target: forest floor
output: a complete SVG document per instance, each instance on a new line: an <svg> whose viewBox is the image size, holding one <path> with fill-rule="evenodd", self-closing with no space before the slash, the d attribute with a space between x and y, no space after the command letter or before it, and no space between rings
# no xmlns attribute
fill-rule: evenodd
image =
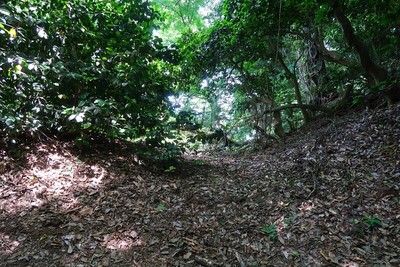
<svg viewBox="0 0 400 267"><path fill-rule="evenodd" d="M119 266L123 267L150 266L388 266L400 266L400 106L387 109L369 111L316 121L293 134L283 143L255 152L236 152L218 151L189 156L169 172L155 170L151 165L139 164L134 152L120 144L99 143L85 153L81 153L69 142L50 140L27 145L19 155L10 156L9 151L0 151L0 266L77 266Z"/></svg>

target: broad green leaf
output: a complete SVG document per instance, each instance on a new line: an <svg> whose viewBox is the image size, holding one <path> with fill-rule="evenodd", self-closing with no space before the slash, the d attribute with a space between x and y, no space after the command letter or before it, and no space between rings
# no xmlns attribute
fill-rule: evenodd
<svg viewBox="0 0 400 267"><path fill-rule="evenodd" d="M105 106L107 103L107 102L101 99L96 99L94 102L94 103L99 105L101 107Z"/></svg>
<svg viewBox="0 0 400 267"><path fill-rule="evenodd" d="M75 118L76 122L81 123L79 122L83 122L85 115L84 113L80 113L78 114L77 114Z"/></svg>
<svg viewBox="0 0 400 267"><path fill-rule="evenodd" d="M15 38L17 35L17 30L16 32L15 28L11 28L9 31L10 38Z"/></svg>
<svg viewBox="0 0 400 267"><path fill-rule="evenodd" d="M10 12L7 10L3 8L0 8L0 13L6 16L10 16Z"/></svg>

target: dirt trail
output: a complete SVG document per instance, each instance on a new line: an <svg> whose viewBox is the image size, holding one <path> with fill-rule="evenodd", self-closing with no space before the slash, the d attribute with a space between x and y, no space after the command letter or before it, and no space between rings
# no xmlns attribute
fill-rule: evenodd
<svg viewBox="0 0 400 267"><path fill-rule="evenodd" d="M89 153L80 154L67 142L53 141L32 145L16 160L11 160L3 150L3 165L0 183L0 266L227 266L400 266L400 208L399 201L400 179L400 107L389 109L363 113L317 122L288 138L285 143L259 152L213 153L188 157L172 173L154 172L152 166L139 165L133 151L117 144L96 144ZM312 127L319 129L311 132Z"/></svg>

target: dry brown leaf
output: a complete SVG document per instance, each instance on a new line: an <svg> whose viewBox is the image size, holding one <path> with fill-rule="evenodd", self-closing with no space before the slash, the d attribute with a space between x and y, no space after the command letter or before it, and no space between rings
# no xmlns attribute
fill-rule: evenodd
<svg viewBox="0 0 400 267"><path fill-rule="evenodd" d="M80 221L80 217L73 214L70 215L72 216L70 216L72 220L72 221L76 222Z"/></svg>
<svg viewBox="0 0 400 267"><path fill-rule="evenodd" d="M80 210L79 213L81 216L85 216L92 215L93 213L93 208L86 206Z"/></svg>
<svg viewBox="0 0 400 267"><path fill-rule="evenodd" d="M285 243L284 239L279 235L278 234L278 239L280 243L284 245Z"/></svg>

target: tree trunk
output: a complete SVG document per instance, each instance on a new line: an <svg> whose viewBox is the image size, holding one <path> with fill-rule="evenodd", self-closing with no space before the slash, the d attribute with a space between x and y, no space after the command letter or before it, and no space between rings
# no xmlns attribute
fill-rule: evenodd
<svg viewBox="0 0 400 267"><path fill-rule="evenodd" d="M280 111L274 111L273 113L273 117L275 120L274 128L274 132L281 140L284 139L285 139L285 132L283 127L283 123Z"/></svg>
<svg viewBox="0 0 400 267"><path fill-rule="evenodd" d="M221 121L219 114L221 110L220 106L218 104L218 96L214 94L212 95L210 95L207 100L210 105L211 111L209 124L212 129L218 129L220 126L220 119Z"/></svg>
<svg viewBox="0 0 400 267"><path fill-rule="evenodd" d="M377 65L372 59L367 45L362 42L355 33L350 21L345 15L342 7L339 1L335 1L332 6L334 15L337 20L341 26L344 33L345 38L350 46L356 51L359 56L362 67L366 73L372 77L373 77L376 86L377 85L383 82L387 82L386 86L381 92L388 105L390 105L400 100L400 86L396 81L392 84L390 83L387 71L383 68Z"/></svg>
<svg viewBox="0 0 400 267"><path fill-rule="evenodd" d="M291 80L294 87L296 100L299 105L303 105L302 100L300 88L297 78L295 74L291 72L284 62L282 57L278 51L277 56L278 60L280 63L286 74ZM307 109L303 108L299 109L301 110L304 120L305 124L306 123L310 122L311 119Z"/></svg>
<svg viewBox="0 0 400 267"><path fill-rule="evenodd" d="M304 27L304 31L308 33L311 38L305 41L307 47L305 51L306 59L305 63L306 68L306 72L304 76L307 77L306 82L311 91L317 92L319 93L326 82L327 71L326 69L325 60L323 56L322 50L318 44L318 40L320 39L319 35L319 31L308 27Z"/></svg>
<svg viewBox="0 0 400 267"><path fill-rule="evenodd" d="M361 64L366 73L374 78L376 84L386 81L388 77L386 70L377 65L371 58L368 47L361 41L355 33L350 21L345 15L339 1L335 1L332 7L336 19L339 23L344 33L345 38L350 46L356 51L359 56Z"/></svg>

